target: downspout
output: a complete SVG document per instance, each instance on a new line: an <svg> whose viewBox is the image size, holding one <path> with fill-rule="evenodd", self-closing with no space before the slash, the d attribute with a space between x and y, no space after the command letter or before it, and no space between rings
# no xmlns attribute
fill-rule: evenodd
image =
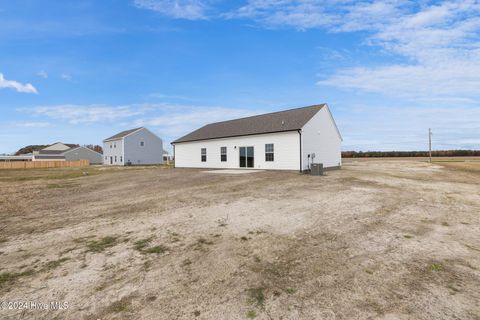
<svg viewBox="0 0 480 320"><path fill-rule="evenodd" d="M173 168L175 168L175 161L176 163L175 159L176 161L175 156L175 144L172 144L173 148Z"/></svg>
<svg viewBox="0 0 480 320"><path fill-rule="evenodd" d="M125 140L124 137L123 139L122 137L122 166L125 166L125 142L124 144Z"/></svg>
<svg viewBox="0 0 480 320"><path fill-rule="evenodd" d="M302 140L301 129L298 130L299 136L300 158L300 173L302 173Z"/></svg>

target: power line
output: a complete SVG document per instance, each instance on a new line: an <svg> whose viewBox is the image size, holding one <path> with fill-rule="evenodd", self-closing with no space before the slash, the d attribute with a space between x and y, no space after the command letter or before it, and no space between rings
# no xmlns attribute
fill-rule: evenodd
<svg viewBox="0 0 480 320"><path fill-rule="evenodd" d="M429 129L429 154L430 164L432 161L432 131L430 127Z"/></svg>

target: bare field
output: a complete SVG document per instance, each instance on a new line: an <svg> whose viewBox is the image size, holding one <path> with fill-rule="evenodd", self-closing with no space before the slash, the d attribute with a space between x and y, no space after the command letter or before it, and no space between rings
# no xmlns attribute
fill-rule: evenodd
<svg viewBox="0 0 480 320"><path fill-rule="evenodd" d="M292 172L260 172L243 175L206 174L200 170L172 169L159 167L17 170L0 170L0 301L68 302L66 310L0 310L0 319L452 319L480 319L480 162L445 162L432 164L411 160L369 161L349 159L341 170L328 172L325 177L314 177Z"/></svg>

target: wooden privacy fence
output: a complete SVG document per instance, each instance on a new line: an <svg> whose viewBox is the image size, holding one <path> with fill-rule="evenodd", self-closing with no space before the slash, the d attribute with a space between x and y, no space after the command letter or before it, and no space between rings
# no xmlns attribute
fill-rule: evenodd
<svg viewBox="0 0 480 320"><path fill-rule="evenodd" d="M77 160L75 161L10 161L0 162L0 169L23 169L44 168L53 168L76 167L80 167L89 166L89 160Z"/></svg>

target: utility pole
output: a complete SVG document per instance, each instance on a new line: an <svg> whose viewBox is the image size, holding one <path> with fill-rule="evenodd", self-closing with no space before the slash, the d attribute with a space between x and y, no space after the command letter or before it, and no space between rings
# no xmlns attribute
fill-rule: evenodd
<svg viewBox="0 0 480 320"><path fill-rule="evenodd" d="M429 129L429 158L431 164L432 162L432 131L430 127Z"/></svg>

